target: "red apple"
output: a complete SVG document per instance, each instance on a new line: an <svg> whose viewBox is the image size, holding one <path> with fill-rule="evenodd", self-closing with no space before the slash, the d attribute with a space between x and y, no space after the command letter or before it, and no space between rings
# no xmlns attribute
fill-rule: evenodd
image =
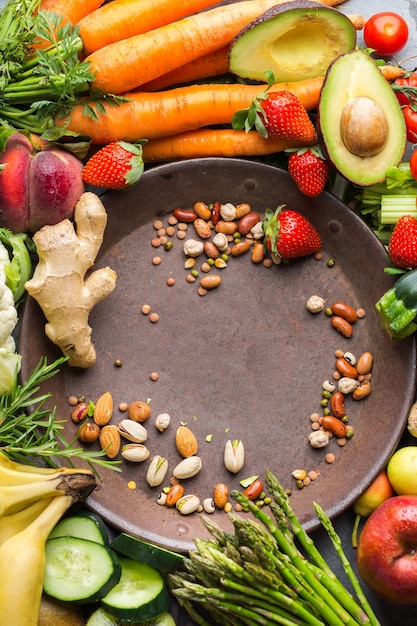
<svg viewBox="0 0 417 626"><path fill-rule="evenodd" d="M45 225L53 225L65 218L72 219L75 205L85 188L82 178L82 162L69 152L58 149L46 149L36 150L31 142L18 131L9 136L4 150L0 157L0 164L6 164L0 174L0 226L15 232L28 232L33 233Z"/></svg>
<svg viewBox="0 0 417 626"><path fill-rule="evenodd" d="M364 581L375 594L383 600L391 604L402 605L412 605L417 604L417 496L400 495L391 497L373 511L366 521L359 538L356 557L358 570Z"/></svg>

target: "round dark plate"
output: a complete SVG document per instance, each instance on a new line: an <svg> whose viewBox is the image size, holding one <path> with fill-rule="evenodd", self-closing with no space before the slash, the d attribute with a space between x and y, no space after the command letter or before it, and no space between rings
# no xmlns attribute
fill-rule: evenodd
<svg viewBox="0 0 417 626"><path fill-rule="evenodd" d="M239 480L271 469L285 487L293 490L292 504L307 531L319 526L311 502L318 501L331 518L341 513L357 498L383 468L400 439L415 392L415 343L413 337L394 343L381 328L374 304L394 280L382 271L387 263L383 246L364 223L349 208L327 192L312 200L300 194L287 173L268 165L237 159L201 159L159 166L146 172L140 182L127 192L109 192L102 197L108 213L108 226L96 267L110 265L118 274L116 291L96 306L90 317L98 357L95 365L87 371L66 367L46 385L61 419L69 418L63 432L70 441L77 430L69 417L68 395L84 396L94 401L108 389L116 403L150 399L152 414L147 426L149 451L169 459L170 472L181 459L175 449L175 432L180 423L187 423L197 436L203 468L198 476L185 482L186 492L210 498L215 484L223 481L231 488L239 488ZM323 238L323 259L308 257L270 268L252 264L249 255L232 259L220 273L223 283L204 297L198 296L196 284L187 283L181 240L174 237L171 251L152 248L155 217L165 221L175 207L191 208L195 201L248 202L259 212L285 204L309 217ZM156 501L160 488L149 488L144 478L149 461L135 465L123 461L123 471L102 470L102 482L86 503L112 526L174 550L183 551L193 548L193 538L206 535L198 515L182 516L178 511L159 506ZM342 448L333 439L327 449L313 449L308 441L311 413L319 411L323 381L332 377L335 366L335 351L340 348L358 355L368 350L374 355L372 394L364 401L347 400L348 415L356 435ZM19 349L23 357L21 374L25 378L43 355L53 360L61 353L44 337L44 317L35 301L29 298L22 318ZM366 316L355 324L353 336L348 340L332 329L325 312L315 315L306 311L306 301L313 293L324 297L327 305L339 300L366 311ZM236 477L224 470L223 451L226 439L241 439L245 447L245 467ZM309 486L299 491L291 474L295 469L317 470L320 476ZM156 430L153 419L162 411L171 414L171 425L163 434ZM159 322L153 325L140 309L146 303L161 316ZM214 519L227 529L229 522L224 512L217 512ZM116 423L124 416L116 408L111 422ZM333 451L335 463L326 463L325 454ZM163 259L158 267L151 262L156 253ZM137 490L128 490L128 480L136 480ZM160 374L156 383L149 378L152 372ZM167 277L175 278L175 286L168 287ZM122 367L114 367L116 358L122 361ZM190 225L188 237L195 236Z"/></svg>

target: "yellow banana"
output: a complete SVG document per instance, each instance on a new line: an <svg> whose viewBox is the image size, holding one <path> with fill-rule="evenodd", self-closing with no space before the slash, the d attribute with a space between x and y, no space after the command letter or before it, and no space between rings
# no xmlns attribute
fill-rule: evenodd
<svg viewBox="0 0 417 626"><path fill-rule="evenodd" d="M42 480L30 483L11 485L0 485L0 517L18 512L40 499L61 495L71 494L78 498L78 490L84 491L89 495L96 486L96 482L93 472L89 470L77 469L70 468L65 474L50 477L49 480Z"/></svg>
<svg viewBox="0 0 417 626"><path fill-rule="evenodd" d="M4 452L0 451L0 471L2 467L7 469L25 473L46 474L52 474L57 471L56 468L46 467L40 467L27 464L21 463L16 462L10 459Z"/></svg>
<svg viewBox="0 0 417 626"><path fill-rule="evenodd" d="M20 511L11 515L7 515L0 518L0 546L7 540L14 535L26 529L27 526L36 520L36 519L46 508L53 498L44 498L37 501Z"/></svg>
<svg viewBox="0 0 417 626"><path fill-rule="evenodd" d="M73 502L71 494L52 498L45 510L30 524L22 531L12 536L0 546L0 572L2 572L2 580L0 586L0 623L16 626L37 626L39 609L42 595L45 566L45 543L52 529Z"/></svg>

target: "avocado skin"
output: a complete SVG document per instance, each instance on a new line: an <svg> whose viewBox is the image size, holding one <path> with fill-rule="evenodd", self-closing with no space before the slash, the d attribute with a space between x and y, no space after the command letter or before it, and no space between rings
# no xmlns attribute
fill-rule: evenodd
<svg viewBox="0 0 417 626"><path fill-rule="evenodd" d="M243 78L266 82L265 72L273 72L276 82L303 80L324 75L330 63L340 54L354 49L356 45L356 30L349 18L336 9L311 0L293 0L273 7L245 26L231 43L229 54L229 66L232 73Z"/></svg>
<svg viewBox="0 0 417 626"><path fill-rule="evenodd" d="M349 181L360 186L368 186L382 182L386 179L386 170L400 163L405 153L407 143L404 117L397 99L390 85L382 75L375 61L363 50L358 49L340 55L330 65L324 79L317 112L317 133L324 152L337 171ZM371 98L380 106L386 118L388 129L387 139L384 148L377 154L367 157L361 157L351 153L344 144L340 127L343 110L350 100L358 96ZM371 122L364 120L365 125Z"/></svg>

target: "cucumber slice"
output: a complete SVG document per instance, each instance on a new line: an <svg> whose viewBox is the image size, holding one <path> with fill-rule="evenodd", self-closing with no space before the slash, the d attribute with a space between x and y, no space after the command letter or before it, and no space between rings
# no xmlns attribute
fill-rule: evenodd
<svg viewBox="0 0 417 626"><path fill-rule="evenodd" d="M87 539L105 545L109 545L109 538L107 528L102 519L97 515L89 511L82 510L60 520L51 532L48 539L58 537L69 536Z"/></svg>
<svg viewBox="0 0 417 626"><path fill-rule="evenodd" d="M121 566L115 552L108 547L91 540L75 537L66 536L48 539L46 543L46 563L44 581L44 591L50 596L63 601L71 601L81 604L97 601L106 595L120 580L121 572Z"/></svg>
<svg viewBox="0 0 417 626"><path fill-rule="evenodd" d="M149 565L157 569L165 571L171 571L177 569L182 563L184 556L161 547L151 544L125 533L121 533L111 542L111 547L118 553Z"/></svg>
<svg viewBox="0 0 417 626"><path fill-rule="evenodd" d="M123 626L127 624L130 626L175 626L175 621L171 614L166 611L162 613L158 616L149 620L137 622L127 622L107 613L101 606L90 616L85 626Z"/></svg>
<svg viewBox="0 0 417 626"><path fill-rule="evenodd" d="M161 573L155 568L148 565L126 557L119 557L122 570L120 581L116 584L100 602L105 611L122 620L130 622L148 620L156 617L168 609L170 598Z"/></svg>

